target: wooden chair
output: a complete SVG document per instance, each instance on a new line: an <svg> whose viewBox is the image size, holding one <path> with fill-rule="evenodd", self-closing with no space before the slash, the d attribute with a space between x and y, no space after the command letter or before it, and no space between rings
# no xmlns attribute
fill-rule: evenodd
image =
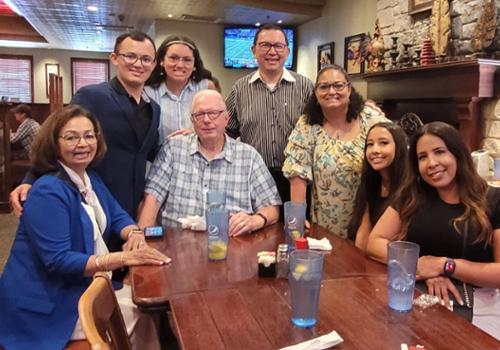
<svg viewBox="0 0 500 350"><path fill-rule="evenodd" d="M92 350L130 350L131 346L124 321L110 280L105 273L96 273L92 283L80 298L78 307L80 319L83 331L90 345Z"/></svg>

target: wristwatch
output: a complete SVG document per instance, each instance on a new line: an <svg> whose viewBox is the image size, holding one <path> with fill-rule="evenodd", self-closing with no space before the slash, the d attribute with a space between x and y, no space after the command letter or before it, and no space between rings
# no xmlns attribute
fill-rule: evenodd
<svg viewBox="0 0 500 350"><path fill-rule="evenodd" d="M443 269L444 276L451 277L455 271L456 265L455 261L452 259L447 259L445 262Z"/></svg>

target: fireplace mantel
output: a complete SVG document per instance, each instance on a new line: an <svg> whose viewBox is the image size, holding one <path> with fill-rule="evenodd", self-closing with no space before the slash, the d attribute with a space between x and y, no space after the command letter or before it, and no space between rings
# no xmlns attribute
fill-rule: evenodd
<svg viewBox="0 0 500 350"><path fill-rule="evenodd" d="M442 120L457 124L461 133L472 151L478 148L482 139L482 126L480 102L485 98L500 98L500 74L496 74L500 61L481 59L453 62L373 73L368 73L363 76L367 82L367 97L381 104L384 110L391 119L399 119L405 112L414 112L422 117L423 121Z"/></svg>

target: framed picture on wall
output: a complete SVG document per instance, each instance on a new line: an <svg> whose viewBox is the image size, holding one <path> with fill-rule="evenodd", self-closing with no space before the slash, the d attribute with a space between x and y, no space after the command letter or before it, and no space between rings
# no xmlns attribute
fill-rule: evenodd
<svg viewBox="0 0 500 350"><path fill-rule="evenodd" d="M49 97L50 85L50 74L60 75L59 74L59 64L56 64L49 63L45 64L45 69L46 89L46 96Z"/></svg>
<svg viewBox="0 0 500 350"><path fill-rule="evenodd" d="M330 42L319 46L317 48L317 69L318 71L325 67L325 66L330 65L334 63L334 50L335 46L334 42Z"/></svg>
<svg viewBox="0 0 500 350"><path fill-rule="evenodd" d="M426 11L432 9L433 0L408 0L409 2L408 8L408 12L410 15Z"/></svg>
<svg viewBox="0 0 500 350"><path fill-rule="evenodd" d="M348 74L358 74L364 72L364 63L361 57L361 45L365 37L365 33L355 35L351 36L345 38L344 55L344 67Z"/></svg>

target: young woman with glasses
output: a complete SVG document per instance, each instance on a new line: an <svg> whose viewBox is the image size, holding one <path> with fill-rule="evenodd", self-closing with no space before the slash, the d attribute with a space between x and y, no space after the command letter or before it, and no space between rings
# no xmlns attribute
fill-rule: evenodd
<svg viewBox="0 0 500 350"><path fill-rule="evenodd" d="M180 134L188 134L193 132L190 120L191 104L193 96L199 91L206 89L216 89L211 79L211 72L205 68L198 49L193 41L187 37L174 35L166 38L157 50L157 65L146 84L146 92L161 106L160 129L160 143L163 143L165 139Z"/></svg>
<svg viewBox="0 0 500 350"><path fill-rule="evenodd" d="M347 227L352 215L355 195L360 182L365 141L368 130L372 124L385 119L383 113L374 105L365 103L363 99L351 85L349 78L344 69L337 65L332 65L319 70L314 93L309 100L303 115L299 120L289 139L285 152L286 158L283 168L284 175L291 181L291 201L305 202L307 182L312 183L311 219L333 233L347 238Z"/></svg>

